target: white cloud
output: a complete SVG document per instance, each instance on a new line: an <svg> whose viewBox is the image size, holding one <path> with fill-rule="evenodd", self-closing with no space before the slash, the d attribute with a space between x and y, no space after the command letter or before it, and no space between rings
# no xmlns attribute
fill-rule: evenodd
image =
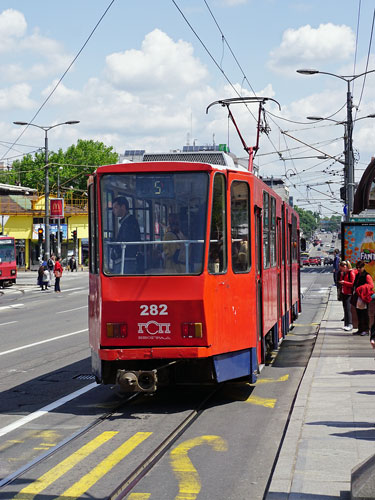
<svg viewBox="0 0 375 500"><path fill-rule="evenodd" d="M350 27L343 25L339 26L331 23L322 24L317 28L313 28L309 25L303 26L298 29L288 29L283 34L281 45L270 53L270 59L268 65L271 69L277 72L285 72L289 73L304 64L309 66L327 62L332 62L345 61L354 53L355 47L355 36Z"/></svg>
<svg viewBox="0 0 375 500"><path fill-rule="evenodd" d="M181 40L175 42L166 34L158 29L155 30L145 36L141 50L134 49L112 54L106 57L108 79L116 86L139 91L149 90L149 91L163 88L164 92L175 91L182 87L199 85L206 79L208 74L207 70L193 54L193 48L191 44Z"/></svg>
<svg viewBox="0 0 375 500"><path fill-rule="evenodd" d="M0 13L0 52L2 55L2 63L0 67L0 80L8 82L20 82L41 79L65 70L73 58L64 51L62 44L55 40L41 35L37 28L30 36L27 32L27 24L24 15L20 12L12 9L8 9Z"/></svg>
<svg viewBox="0 0 375 500"><path fill-rule="evenodd" d="M26 84L18 84L8 88L4 89L0 89L0 109L4 110L7 109L17 108L22 109L30 109L36 104L30 97L31 91L31 87Z"/></svg>
<svg viewBox="0 0 375 500"><path fill-rule="evenodd" d="M22 37L25 33L27 28L27 24L24 16L22 13L12 9L8 9L1 12L0 17L0 52L5 52L13 49L13 45L14 39Z"/></svg>
<svg viewBox="0 0 375 500"><path fill-rule="evenodd" d="M81 94L79 91L67 88L63 83L60 83L54 92L51 98L53 104L64 104L65 107L69 103L75 103L79 102L81 98ZM58 81L59 80L54 80L49 86L42 91L42 96L47 97L55 87Z"/></svg>

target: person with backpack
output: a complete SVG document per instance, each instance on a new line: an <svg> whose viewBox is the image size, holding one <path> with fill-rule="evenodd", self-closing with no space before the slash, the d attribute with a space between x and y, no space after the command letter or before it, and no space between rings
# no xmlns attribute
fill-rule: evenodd
<svg viewBox="0 0 375 500"><path fill-rule="evenodd" d="M46 265L47 270L49 274L49 283L53 282L52 281L53 274L55 263L55 256L53 253L50 258L47 260Z"/></svg>

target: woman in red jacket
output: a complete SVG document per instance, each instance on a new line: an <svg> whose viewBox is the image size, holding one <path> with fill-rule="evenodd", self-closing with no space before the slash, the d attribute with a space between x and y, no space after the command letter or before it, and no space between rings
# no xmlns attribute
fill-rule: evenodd
<svg viewBox="0 0 375 500"><path fill-rule="evenodd" d="M368 305L371 301L371 296L373 292L374 284L371 276L365 269L365 262L361 260L356 263L356 266L358 272L355 278L353 292L355 296L355 304L358 321L358 335L364 336L369 334L369 324ZM362 302L361 306L359 307L358 297Z"/></svg>
<svg viewBox="0 0 375 500"><path fill-rule="evenodd" d="M354 281L355 279L355 272L351 269L351 265L349 261L340 262L338 277L338 282L342 287L342 301L344 312L344 325L343 329L350 332L353 328L352 322L351 305L350 301L351 299Z"/></svg>
<svg viewBox="0 0 375 500"><path fill-rule="evenodd" d="M60 286L60 281L63 271L63 269L60 262L60 257L56 257L55 266L54 265L55 282L54 286L55 290L55 292L61 293Z"/></svg>

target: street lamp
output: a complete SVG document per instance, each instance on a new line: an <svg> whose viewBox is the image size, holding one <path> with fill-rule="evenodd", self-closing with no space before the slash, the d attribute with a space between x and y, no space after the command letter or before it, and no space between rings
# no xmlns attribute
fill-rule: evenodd
<svg viewBox="0 0 375 500"><path fill-rule="evenodd" d="M353 168L353 189L354 187L354 161L350 162L349 155L349 151L353 149L349 145L349 140L347 122L345 121L340 121L329 118L322 117L316 116L308 116L307 119L314 121L331 121L339 125L344 125L345 130L344 135L344 148L345 160L344 162L336 158L332 157L335 161L344 164L345 168L344 173L344 179L348 181L345 186L345 201L348 207L347 219L349 220L350 214L353 207L354 191L350 192L349 188L350 184L349 179L349 165L352 164ZM375 118L375 114L371 114L352 120L352 123L367 118Z"/></svg>
<svg viewBox="0 0 375 500"><path fill-rule="evenodd" d="M57 244L57 252L59 257L61 257L61 229L60 216L58 219ZM60 170L63 170L63 167L58 167L57 172L57 197L60 198Z"/></svg>
<svg viewBox="0 0 375 500"><path fill-rule="evenodd" d="M50 126L41 126L26 122L18 121L12 122L17 125L26 126L33 126L37 128L41 129L45 131L45 254L47 260L50 256L50 242L49 209L49 193L48 154L48 137L47 132L53 128L63 125L71 125L80 123L80 121L74 120L60 123Z"/></svg>
<svg viewBox="0 0 375 500"><path fill-rule="evenodd" d="M347 118L346 122L347 146L345 156L346 166L345 179L345 183L347 187L347 217L348 221L353 208L354 194L354 160L352 139L353 129L352 110L353 106L352 101L352 96L350 88L351 82L360 77L370 73L375 72L375 70L367 71L357 75L338 75L328 72L321 71L314 69L298 69L297 73L305 75L323 74L335 77L344 81L347 83Z"/></svg>

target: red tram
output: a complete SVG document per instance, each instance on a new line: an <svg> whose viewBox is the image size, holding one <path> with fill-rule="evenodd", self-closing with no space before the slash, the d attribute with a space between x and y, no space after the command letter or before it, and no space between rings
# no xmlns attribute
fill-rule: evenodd
<svg viewBox="0 0 375 500"><path fill-rule="evenodd" d="M14 238L9 236L0 236L0 286L4 287L5 284L15 284L17 276L16 255L15 242Z"/></svg>
<svg viewBox="0 0 375 500"><path fill-rule="evenodd" d="M252 173L250 156L249 169L243 168L224 152L201 152L158 155L145 155L143 162L100 166L89 181L90 276L89 281L89 332L93 372L98 383L118 383L128 391L154 392L158 386L183 383L214 383L245 377L254 382L268 350L276 348L300 310L299 237L299 215L270 187Z"/></svg>

